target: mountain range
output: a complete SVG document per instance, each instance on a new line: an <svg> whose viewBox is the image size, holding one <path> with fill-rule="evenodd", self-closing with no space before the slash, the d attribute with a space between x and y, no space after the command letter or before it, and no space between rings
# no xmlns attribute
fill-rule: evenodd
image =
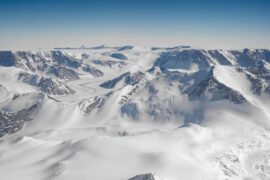
<svg viewBox="0 0 270 180"><path fill-rule="evenodd" d="M189 46L180 46L171 48L127 46L119 47L108 47L104 45L93 48L58 48L53 50L25 51L0 51L0 174L3 179L47 180L52 179L62 180L82 179L105 180L158 180L203 179L207 180L270 179L270 49L215 50L196 49Z"/></svg>

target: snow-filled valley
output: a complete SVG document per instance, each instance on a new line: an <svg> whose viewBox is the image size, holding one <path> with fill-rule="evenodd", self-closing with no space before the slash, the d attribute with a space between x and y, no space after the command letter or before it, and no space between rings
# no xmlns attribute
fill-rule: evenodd
<svg viewBox="0 0 270 180"><path fill-rule="evenodd" d="M247 180L270 180L270 50L260 49L226 50L205 50L186 47L165 48L149 47L135 47L131 46L115 47L100 46L95 48L70 48L41 51L0 51L0 179L13 180L156 180Z"/></svg>

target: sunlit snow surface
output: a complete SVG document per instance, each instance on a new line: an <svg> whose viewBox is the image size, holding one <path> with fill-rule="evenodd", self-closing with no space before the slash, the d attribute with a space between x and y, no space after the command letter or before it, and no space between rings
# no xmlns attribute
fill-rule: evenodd
<svg viewBox="0 0 270 180"><path fill-rule="evenodd" d="M0 179L13 180L129 180L182 180L215 180L270 179L270 69L270 50L234 50L230 51L214 50L213 51L179 48L128 47L116 48L105 47L89 49L64 49L57 51L19 52L0 52L0 135Z"/></svg>

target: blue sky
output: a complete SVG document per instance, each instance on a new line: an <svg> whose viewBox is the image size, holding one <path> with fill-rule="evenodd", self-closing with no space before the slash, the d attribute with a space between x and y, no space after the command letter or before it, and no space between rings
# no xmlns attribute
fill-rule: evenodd
<svg viewBox="0 0 270 180"><path fill-rule="evenodd" d="M68 46L92 46L101 44L116 45L123 45L127 44L153 46L164 46L187 45L204 48L242 48L246 47L259 48L270 48L270 0L188 0L184 1L178 0L0 0L0 49L27 49L48 48Z"/></svg>

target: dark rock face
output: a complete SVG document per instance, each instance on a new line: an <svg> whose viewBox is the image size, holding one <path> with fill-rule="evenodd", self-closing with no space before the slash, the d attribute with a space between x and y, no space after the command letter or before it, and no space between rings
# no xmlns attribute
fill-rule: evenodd
<svg viewBox="0 0 270 180"><path fill-rule="evenodd" d="M79 76L74 70L67 68L59 66L52 66L48 68L47 73L47 74L56 76L57 77L61 79L70 79L74 80L79 79Z"/></svg>
<svg viewBox="0 0 270 180"><path fill-rule="evenodd" d="M236 57L237 61L238 64L243 67L254 67L255 65L256 60L254 59L249 52L250 51L244 50L243 52L237 51L231 51L232 54Z"/></svg>
<svg viewBox="0 0 270 180"><path fill-rule="evenodd" d="M48 94L58 95L62 95L71 94L75 93L75 91L71 89L66 85L62 82L57 80L54 80L51 78L40 77L39 75L30 74L25 72L21 72L23 73L20 73L18 79L30 85L40 88L41 91Z"/></svg>
<svg viewBox="0 0 270 180"><path fill-rule="evenodd" d="M130 50L133 49L133 46L132 46L126 45L128 46L125 46L118 48L118 51Z"/></svg>
<svg viewBox="0 0 270 180"><path fill-rule="evenodd" d="M79 107L84 111L84 113L88 114L95 110L98 110L103 107L105 103L110 96L111 94L112 96L112 92L110 92L102 96L95 96L95 97L90 99L86 99L79 103Z"/></svg>
<svg viewBox="0 0 270 180"><path fill-rule="evenodd" d="M27 70L29 70L33 72L40 71L45 71L48 67L49 66L47 60L43 57L41 53L38 52L36 53L24 51L16 51L18 52L14 52L14 56L15 56L17 60L16 65L16 67L21 68Z"/></svg>
<svg viewBox="0 0 270 180"><path fill-rule="evenodd" d="M82 56L83 59L86 59L90 58L90 55L83 53Z"/></svg>
<svg viewBox="0 0 270 180"><path fill-rule="evenodd" d="M105 104L106 98L104 98L96 96L97 97L93 97L95 98L91 100L89 105L88 106L84 108L84 112L88 114L89 113L91 113L94 109L98 109L100 108ZM83 103L79 104L82 105L82 104Z"/></svg>
<svg viewBox="0 0 270 180"><path fill-rule="evenodd" d="M130 72L126 72L128 73L125 73L121 75L120 76L113 79L105 82L100 85L101 87L109 89L114 88L116 84L120 81L125 77L130 74Z"/></svg>
<svg viewBox="0 0 270 180"><path fill-rule="evenodd" d="M151 173L146 174L136 175L135 177L128 179L131 180L155 180L155 178L153 174Z"/></svg>
<svg viewBox="0 0 270 180"><path fill-rule="evenodd" d="M263 94L261 93L265 93L269 95L270 95L269 91L270 87L270 80L269 82L270 76L270 72L266 68L259 66L260 67L250 68L246 69L240 68L237 70L245 74L248 80L250 81L251 85L251 90L252 90L254 94L259 95Z"/></svg>
<svg viewBox="0 0 270 180"><path fill-rule="evenodd" d="M132 73L134 74L129 74L126 76L125 77L125 83L130 85L134 85L139 83L145 76L145 75L144 73L139 71L140 72Z"/></svg>
<svg viewBox="0 0 270 180"><path fill-rule="evenodd" d="M100 85L102 87L109 89L114 88L117 83L123 79L124 79L125 84L130 85L135 85L139 83L145 76L145 74L144 73L139 71L140 72L137 72L132 74L129 72L123 74L118 77L115 78L111 80L105 82Z"/></svg>
<svg viewBox="0 0 270 180"><path fill-rule="evenodd" d="M246 99L238 92L228 87L216 80L213 76L213 68L212 68L209 73L209 74L205 79L198 83L195 87L188 95L190 100L196 100L203 96L207 94L207 93L212 95L211 99L210 100L212 101L225 100L227 99L236 104L241 104L246 102Z"/></svg>
<svg viewBox="0 0 270 180"><path fill-rule="evenodd" d="M224 65L231 65L230 61L222 54L217 50L209 50L208 52L211 56L217 60L219 64Z"/></svg>
<svg viewBox="0 0 270 180"><path fill-rule="evenodd" d="M122 115L127 115L127 116L132 118L133 119L138 119L140 115L139 108L138 109L138 105L139 104L135 103L127 102L129 103L125 103L121 108L121 111Z"/></svg>
<svg viewBox="0 0 270 180"><path fill-rule="evenodd" d="M31 119L31 115L37 110L40 105L41 104L35 104L30 107L31 108L21 110L15 113L11 113L1 112L0 110L0 137L5 135L6 134L11 134L16 132L22 129L23 126L26 121L30 121Z"/></svg>
<svg viewBox="0 0 270 180"><path fill-rule="evenodd" d="M122 62L118 61L119 62L107 60L93 60L93 63L98 65L107 66L111 68L113 66L115 66L122 67L127 65L126 62Z"/></svg>
<svg viewBox="0 0 270 180"><path fill-rule="evenodd" d="M21 72L19 75L18 80L21 80L26 83L33 86L37 86L39 82L40 78L38 75L31 74L26 72Z"/></svg>
<svg viewBox="0 0 270 180"><path fill-rule="evenodd" d="M73 94L76 92L63 83L59 81L54 81L54 80L50 78L46 78L42 77L39 82L37 86L40 87L41 91L51 95L51 94L56 95L64 95Z"/></svg>
<svg viewBox="0 0 270 180"><path fill-rule="evenodd" d="M52 51L51 53L53 60L57 62L58 66L59 65L65 66L73 68L77 68L81 66L81 63L78 61L74 59L73 58L63 54L61 51Z"/></svg>
<svg viewBox="0 0 270 180"><path fill-rule="evenodd" d="M198 66L199 69L205 69L210 67L209 60L210 62L210 58L204 55L202 51L198 50L184 50L182 51L171 51L163 53L161 55L156 61L155 65L161 67L159 68L176 69L191 69L194 64Z"/></svg>
<svg viewBox="0 0 270 180"><path fill-rule="evenodd" d="M94 67L89 65L86 65L82 67L82 70L86 72L88 72L95 77L99 77L103 76L103 72L98 69Z"/></svg>
<svg viewBox="0 0 270 180"><path fill-rule="evenodd" d="M262 80L249 74L246 74L246 75L248 79L251 83L251 89L253 92L254 93L258 95L262 95L261 94L264 90L265 89L264 84Z"/></svg>
<svg viewBox="0 0 270 180"><path fill-rule="evenodd" d="M263 60L269 62L270 62L270 51L268 50L261 50L259 49L255 50L245 49L242 51L230 51L230 53L234 55L236 59L238 64L242 67L248 67L248 68L252 67L256 67L256 65L257 61L261 61Z"/></svg>
<svg viewBox="0 0 270 180"><path fill-rule="evenodd" d="M122 60L128 60L128 58L124 55L120 53L115 53L111 54L111 57Z"/></svg>
<svg viewBox="0 0 270 180"><path fill-rule="evenodd" d="M224 56L220 50L210 50L206 51L202 50L195 50L191 49L189 50L184 50L180 51L178 50L174 50L162 53L160 57L156 61L155 65L160 67L162 69L190 69L193 65L197 66L199 70L206 69L211 66L212 58L214 62L222 65L231 65L231 62ZM238 65L242 67L249 68L255 67L263 65L263 61L270 62L270 50L260 49L253 50L251 49L245 49L243 50L231 50L226 52L235 60Z"/></svg>
<svg viewBox="0 0 270 180"><path fill-rule="evenodd" d="M16 60L14 56L11 51L0 51L0 66L8 67L13 66L17 65L16 64Z"/></svg>
<svg viewBox="0 0 270 180"><path fill-rule="evenodd" d="M47 54L49 58L51 56L53 63L48 60L45 59L45 55L39 52L37 53L22 51L15 52L13 53L10 51L0 51L0 66L6 66L4 67L14 66L22 69L27 70L34 72L38 71L43 72L45 72L50 75L52 74L61 79L78 79L79 77L77 73L73 70L69 68L71 68L76 69L81 66L80 62L67 55L66 55L59 51L52 51L48 53Z"/></svg>

